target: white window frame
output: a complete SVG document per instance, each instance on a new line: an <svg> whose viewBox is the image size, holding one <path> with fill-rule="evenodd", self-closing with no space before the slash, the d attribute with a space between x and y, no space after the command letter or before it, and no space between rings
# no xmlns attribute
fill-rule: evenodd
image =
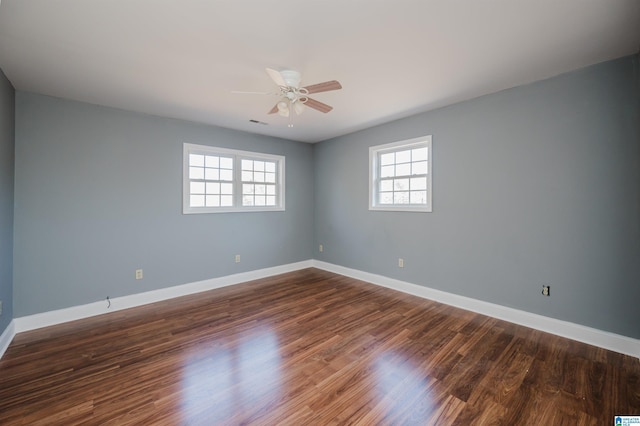
<svg viewBox="0 0 640 426"><path fill-rule="evenodd" d="M432 212L432 161L433 157L432 144L432 136L426 136L369 147L369 210L378 211L394 211L417 212ZM380 168L380 156L383 154L421 147L427 146L427 171L426 175L427 179L427 199L425 205L398 204L382 204L379 202Z"/></svg>
<svg viewBox="0 0 640 426"><path fill-rule="evenodd" d="M219 213L281 211L285 210L285 156L246 151L203 145L184 143L183 148L183 214ZM191 180L189 174L189 154L233 157L233 206L223 207L191 207L190 202L190 196ZM243 159L247 160L270 161L276 163L276 206L242 206L242 175L241 165Z"/></svg>

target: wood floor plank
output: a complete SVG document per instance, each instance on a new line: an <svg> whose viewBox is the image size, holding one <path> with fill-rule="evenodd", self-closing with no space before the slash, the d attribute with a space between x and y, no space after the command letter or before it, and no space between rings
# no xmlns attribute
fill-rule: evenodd
<svg viewBox="0 0 640 426"><path fill-rule="evenodd" d="M583 425L610 424L615 414L640 415L640 360L623 355L316 269L308 269L16 335L0 363L0 425L46 424L158 425L373 424L463 425L515 424L522 425Z"/></svg>

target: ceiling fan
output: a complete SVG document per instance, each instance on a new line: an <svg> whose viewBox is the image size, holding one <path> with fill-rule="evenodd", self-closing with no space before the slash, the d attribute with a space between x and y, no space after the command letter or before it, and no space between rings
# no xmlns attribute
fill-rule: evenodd
<svg viewBox="0 0 640 426"><path fill-rule="evenodd" d="M293 112L299 115L303 112L306 106L317 110L324 113L331 111L333 107L309 97L310 94L342 89L341 84L335 80L328 81L303 87L300 87L301 77L299 72L294 70L286 70L278 71L270 68L266 68L267 73L278 87L278 91L273 93L281 98L268 113L273 114L277 113L284 117L289 117L289 127L293 127L292 120ZM261 92L234 92L237 93L252 93L271 94Z"/></svg>

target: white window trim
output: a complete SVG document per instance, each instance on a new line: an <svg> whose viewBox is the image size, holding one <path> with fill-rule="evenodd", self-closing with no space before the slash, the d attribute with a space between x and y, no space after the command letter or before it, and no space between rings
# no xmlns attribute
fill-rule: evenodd
<svg viewBox="0 0 640 426"><path fill-rule="evenodd" d="M183 148L183 214L223 213L238 212L250 212L285 211L285 157L283 156L239 150L203 145L184 143ZM234 207L190 207L189 154L220 155L232 156L234 160L234 176L233 180L234 190ZM277 164L277 178L276 176L277 199L276 206L241 206L242 191L241 170L240 164L242 159L263 160L275 161Z"/></svg>
<svg viewBox="0 0 640 426"><path fill-rule="evenodd" d="M376 211L394 211L417 212L432 212L432 160L433 156L432 145L432 135L425 136L376 146L369 147L369 210ZM427 196L427 204L422 206L378 204L378 200L378 161L378 155L387 151L397 151L404 147L408 148L425 142L428 150Z"/></svg>

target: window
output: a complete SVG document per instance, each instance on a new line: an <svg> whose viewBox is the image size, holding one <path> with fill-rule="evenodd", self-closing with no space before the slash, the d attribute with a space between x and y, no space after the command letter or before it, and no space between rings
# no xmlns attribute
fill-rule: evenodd
<svg viewBox="0 0 640 426"><path fill-rule="evenodd" d="M417 138L378 146L369 147L370 180L369 195L369 210L405 211L432 212L432 180L431 167L432 163L431 136Z"/></svg>
<svg viewBox="0 0 640 426"><path fill-rule="evenodd" d="M284 168L285 158L280 156L184 143L183 188L183 214L198 213L265 211L281 211L285 208L284 185Z"/></svg>

